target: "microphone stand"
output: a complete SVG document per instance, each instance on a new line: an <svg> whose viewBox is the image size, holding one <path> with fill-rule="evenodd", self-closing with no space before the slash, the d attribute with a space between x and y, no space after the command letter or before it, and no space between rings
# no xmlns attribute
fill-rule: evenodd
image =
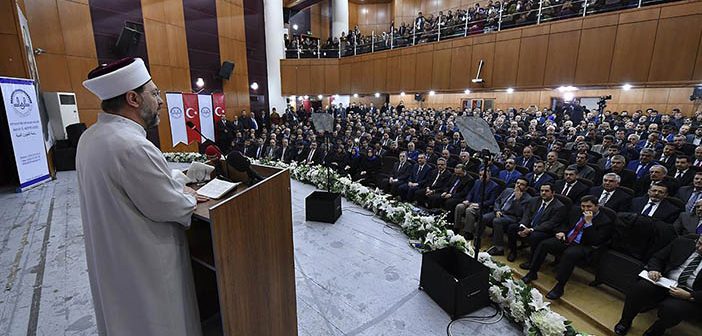
<svg viewBox="0 0 702 336"><path fill-rule="evenodd" d="M212 143L212 145L216 148L220 155L224 155L220 148L218 147L216 143L207 137L191 122L187 122L186 125L187 126L192 129L197 133L203 138L205 139L205 143L208 142ZM232 182L231 179L229 172L229 167L225 166L224 172L226 176L217 175L222 178L227 181Z"/></svg>

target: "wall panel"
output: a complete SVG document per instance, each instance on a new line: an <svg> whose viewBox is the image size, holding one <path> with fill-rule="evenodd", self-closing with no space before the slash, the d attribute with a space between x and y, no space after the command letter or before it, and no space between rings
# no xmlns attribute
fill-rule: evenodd
<svg viewBox="0 0 702 336"><path fill-rule="evenodd" d="M400 63L401 81L400 90L409 92L417 90L415 83L416 65L417 63L416 54L412 53L412 54L407 53L407 55L403 49L403 54L400 58Z"/></svg>
<svg viewBox="0 0 702 336"><path fill-rule="evenodd" d="M470 83L470 88L479 88L485 86L491 86L494 63L494 57L495 43L484 43L480 44L474 44L472 47L472 51L470 65L470 73L473 78L477 73L480 60L484 61L480 76L485 82L485 84L480 84Z"/></svg>
<svg viewBox="0 0 702 336"><path fill-rule="evenodd" d="M415 88L418 90L423 91L433 90L437 88L432 87L433 59L433 51L426 51L424 52L417 52L416 57Z"/></svg>
<svg viewBox="0 0 702 336"><path fill-rule="evenodd" d="M451 67L452 49L443 49L441 50L435 50L433 55L432 78L432 88L439 90L446 90L450 89L451 71Z"/></svg>
<svg viewBox="0 0 702 336"><path fill-rule="evenodd" d="M515 86L517 78L517 73L519 61L520 43L520 39L513 39L509 40L496 42L495 47L494 65L491 86L496 87L511 87Z"/></svg>
<svg viewBox="0 0 702 336"><path fill-rule="evenodd" d="M687 78L692 79L696 57L696 52L699 47L699 41L702 34L702 15L692 15L659 20L658 24L650 72L649 71L648 81L670 81L682 78Z"/></svg>
<svg viewBox="0 0 702 336"><path fill-rule="evenodd" d="M574 83L580 37L580 30L551 34L549 38L547 59L544 77L544 85L558 85Z"/></svg>
<svg viewBox="0 0 702 336"><path fill-rule="evenodd" d="M297 80L297 90L299 94L307 95L311 94L311 84L310 82L311 78L310 67L308 63L306 64L302 64L297 66L296 72Z"/></svg>
<svg viewBox="0 0 702 336"><path fill-rule="evenodd" d="M517 74L517 86L531 87L543 85L544 73L549 39L549 35L539 35L537 36L522 38L519 55L519 64Z"/></svg>
<svg viewBox="0 0 702 336"><path fill-rule="evenodd" d="M325 88L324 93L332 95L332 94L336 94L340 92L339 87L339 71L338 62L334 61L324 65L325 84Z"/></svg>
<svg viewBox="0 0 702 336"><path fill-rule="evenodd" d="M401 85L401 75L400 54L397 52L393 52L388 56L386 63L386 84L387 90L382 90L389 92L399 92Z"/></svg>
<svg viewBox="0 0 702 336"><path fill-rule="evenodd" d="M386 78L387 74L386 70L387 64L387 58L383 57L373 60L373 80L372 91L377 92L385 92L387 89L387 83Z"/></svg>
<svg viewBox="0 0 702 336"><path fill-rule="evenodd" d="M450 88L455 89L464 88L468 88L471 82L470 79L475 75L470 72L471 68L471 64L465 60L472 60L472 46L468 45L466 46L459 46L452 49L450 72L451 76L450 79Z"/></svg>
<svg viewBox="0 0 702 336"><path fill-rule="evenodd" d="M604 27L589 29L585 29L581 32L580 43L578 50L575 78L574 83L591 84L606 83L608 82L617 31L617 26Z"/></svg>
<svg viewBox="0 0 702 336"><path fill-rule="evenodd" d="M645 82L648 77L649 68L654 46L654 38L656 34L657 21L642 21L635 23L620 25L618 27L609 79L609 83L624 83L626 82L639 83Z"/></svg>
<svg viewBox="0 0 702 336"><path fill-rule="evenodd" d="M292 95L298 92L296 86L297 82L296 69L295 63L283 61L281 64L281 81L282 93L285 95Z"/></svg>
<svg viewBox="0 0 702 336"><path fill-rule="evenodd" d="M325 78L324 65L319 65L313 64L315 65L310 65L310 94L315 95L321 94L325 92Z"/></svg>
<svg viewBox="0 0 702 336"><path fill-rule="evenodd" d="M352 93L351 86L351 63L346 59L341 59L339 67L339 92L349 94L347 93Z"/></svg>

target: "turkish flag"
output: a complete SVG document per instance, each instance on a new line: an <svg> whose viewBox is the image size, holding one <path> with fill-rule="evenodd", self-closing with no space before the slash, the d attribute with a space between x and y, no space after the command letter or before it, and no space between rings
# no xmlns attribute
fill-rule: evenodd
<svg viewBox="0 0 702 336"><path fill-rule="evenodd" d="M214 123L216 124L221 120L224 115L225 117L226 110L225 101L225 97L223 93L212 93L212 103L214 111Z"/></svg>
<svg viewBox="0 0 702 336"><path fill-rule="evenodd" d="M185 116L186 126L188 122L192 122L199 131L200 125L198 95L193 93L183 93L183 104L185 111ZM195 130L190 127L187 127L188 145L194 141L200 141L201 137Z"/></svg>

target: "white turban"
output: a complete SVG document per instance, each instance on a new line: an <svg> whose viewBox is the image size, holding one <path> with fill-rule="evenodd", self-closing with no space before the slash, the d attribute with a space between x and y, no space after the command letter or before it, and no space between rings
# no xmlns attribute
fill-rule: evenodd
<svg viewBox="0 0 702 336"><path fill-rule="evenodd" d="M100 66L90 72L87 80L83 82L83 86L103 101L116 97L142 86L152 79L142 59L140 58L127 58L105 65Z"/></svg>

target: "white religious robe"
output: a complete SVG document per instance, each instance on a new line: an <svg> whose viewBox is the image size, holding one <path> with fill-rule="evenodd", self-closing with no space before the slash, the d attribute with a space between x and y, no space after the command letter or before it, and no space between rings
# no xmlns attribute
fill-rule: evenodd
<svg viewBox="0 0 702 336"><path fill-rule="evenodd" d="M115 336L128 335L199 336L201 332L185 230L190 226L191 215L196 204L194 196L183 194L183 185L171 178L170 171L160 150L146 139L146 131L137 123L124 117L100 112L97 123L84 132L78 144L76 162L80 194L80 201L89 276L99 335Z"/></svg>

